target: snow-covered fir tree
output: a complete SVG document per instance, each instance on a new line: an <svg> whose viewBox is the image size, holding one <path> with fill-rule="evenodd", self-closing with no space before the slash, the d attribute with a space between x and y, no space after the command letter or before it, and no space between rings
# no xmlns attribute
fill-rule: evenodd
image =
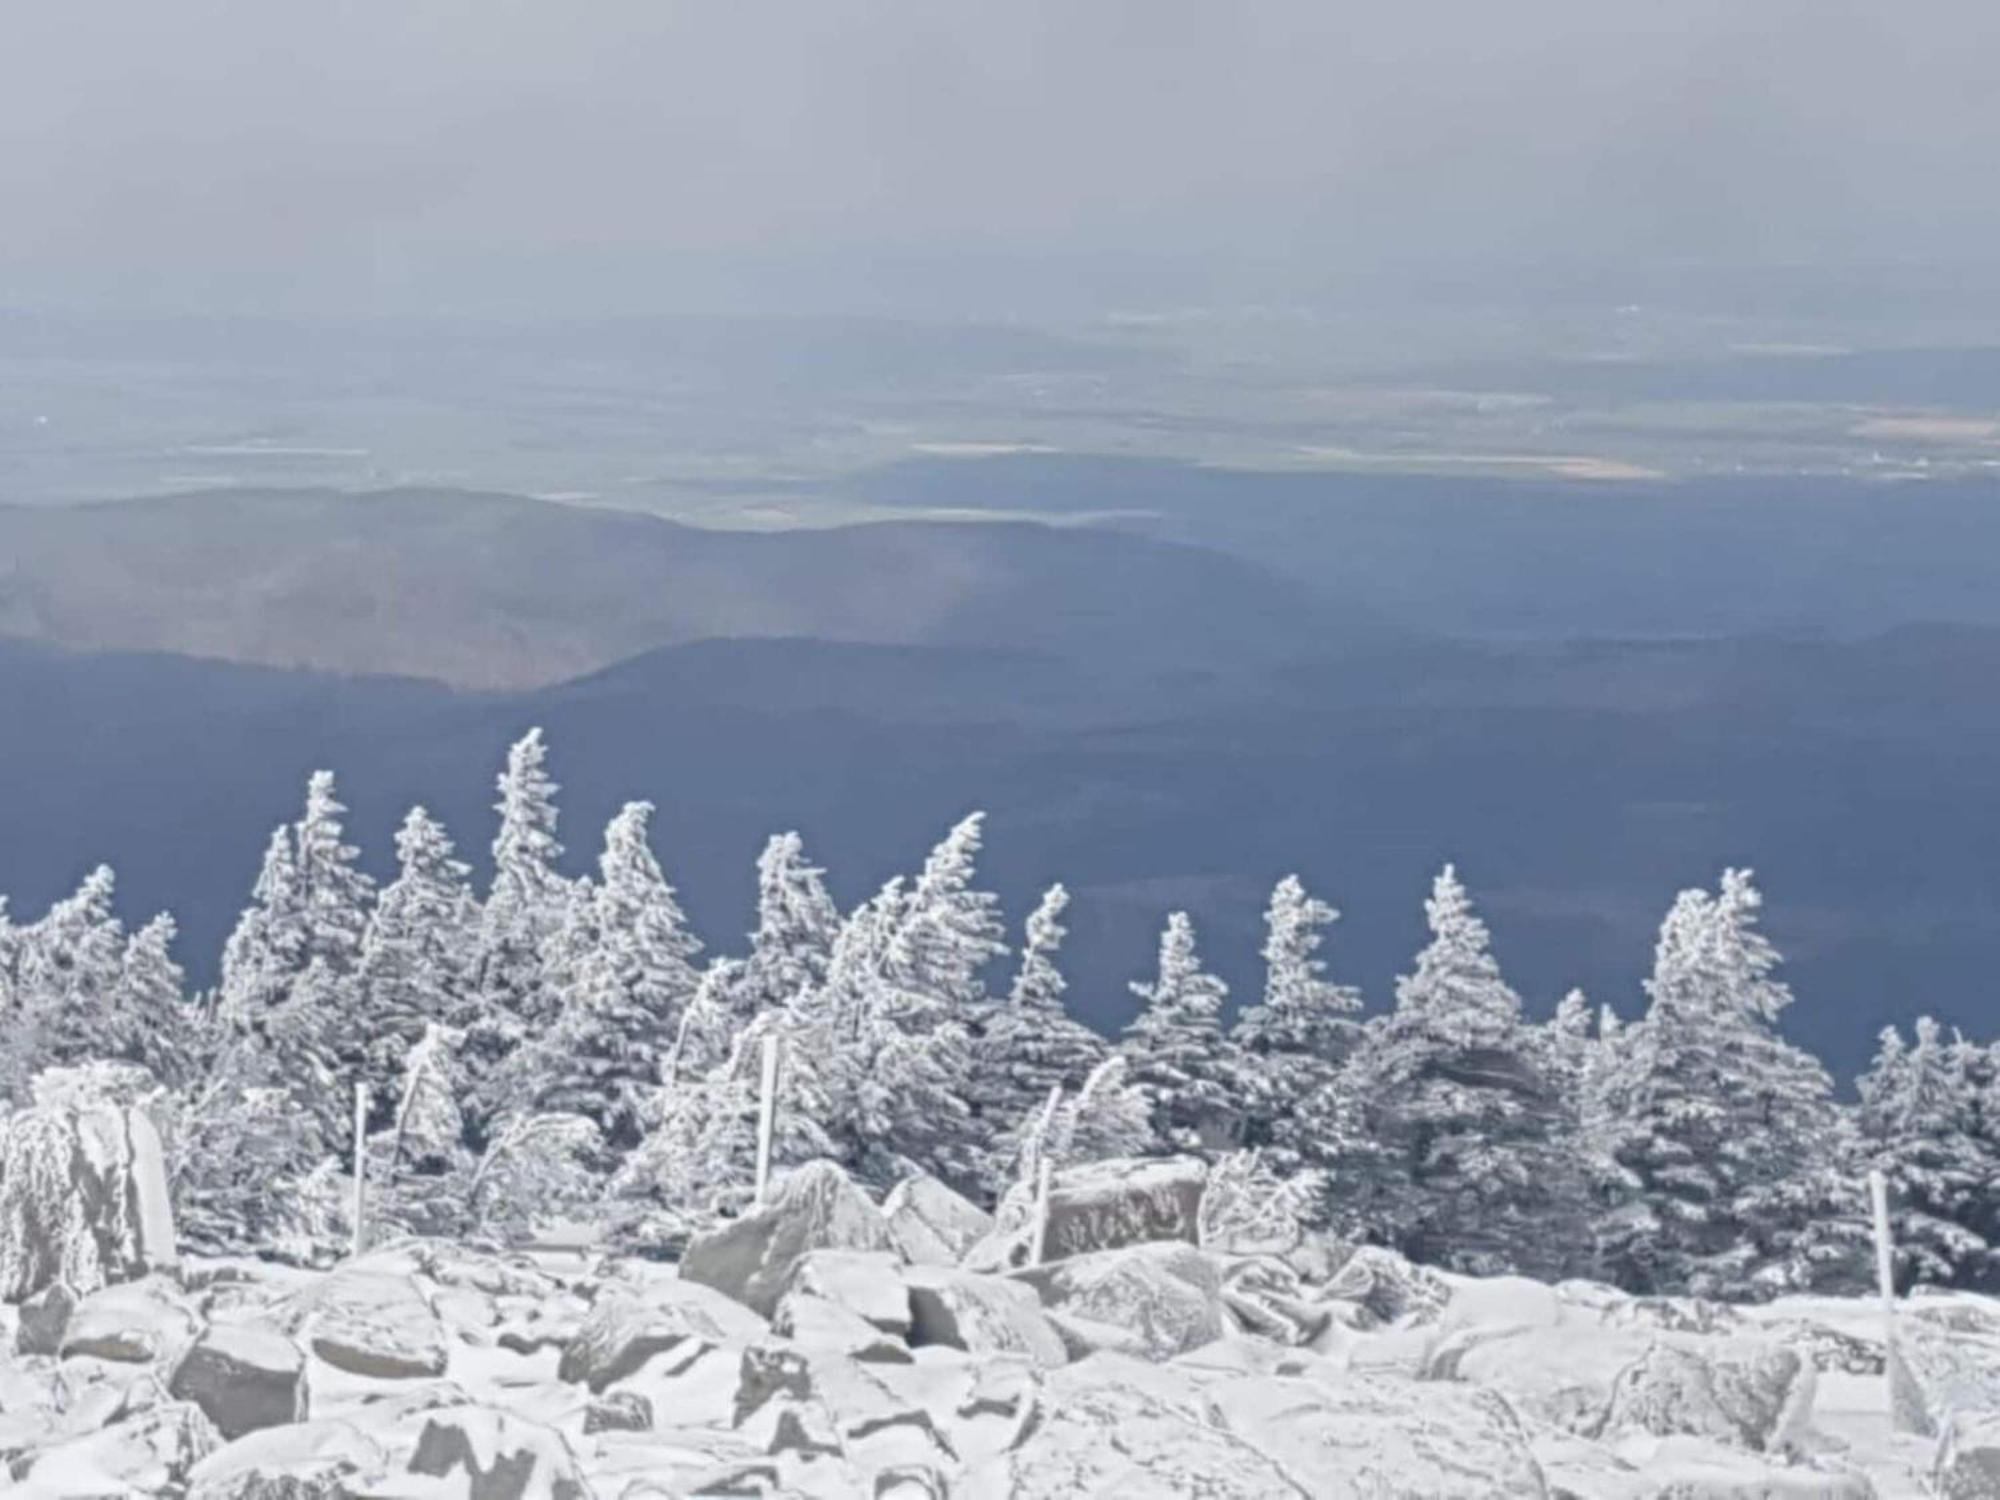
<svg viewBox="0 0 2000 1500"><path fill-rule="evenodd" d="M153 1078L169 1088L183 1088L191 1082L198 1066L194 1014L186 999L185 973L172 952L179 930L171 915L160 914L130 937L123 951L117 1001L117 1055L145 1068Z"/></svg>
<svg viewBox="0 0 2000 1500"><path fill-rule="evenodd" d="M381 889L364 933L359 968L359 989L368 1032L366 1066L378 1109L388 1109L404 1074L404 1057L434 1023L457 1026L468 1023L468 984L478 914L468 866L457 858L447 830L420 806L408 813L396 836L398 875Z"/></svg>
<svg viewBox="0 0 2000 1500"><path fill-rule="evenodd" d="M1358 990L1327 980L1325 961L1318 956L1324 929L1339 918L1334 907L1308 894L1298 876L1286 876L1274 889L1266 912L1265 985L1261 1004L1244 1010L1234 1029L1233 1037L1248 1059L1245 1139L1255 1147L1269 1149L1280 1167L1329 1166L1328 1147L1339 1144L1339 1136L1328 1137L1324 1115L1331 1102L1320 1097L1336 1086L1344 1064L1360 1044L1362 999Z"/></svg>
<svg viewBox="0 0 2000 1500"><path fill-rule="evenodd" d="M1793 996L1775 974L1780 956L1755 925L1762 900L1747 870L1725 870L1718 891L1687 890L1677 899L1661 927L1645 1019L1623 1028L1606 1057L1597 1109L1624 1192L1597 1230L1604 1269L1630 1287L1728 1297L1768 1295L1788 1287L1835 1284L1856 1274L1862 1230L1848 1119L1834 1104L1831 1081L1818 1061L1785 1041L1774 1024Z"/></svg>
<svg viewBox="0 0 2000 1500"><path fill-rule="evenodd" d="M1438 875L1425 908L1431 938L1410 973L1397 981L1395 1010L1375 1023L1343 1082L1359 1103L1357 1128L1350 1136L1364 1159L1332 1163L1352 1202L1392 1242L1414 1258L1480 1273L1511 1270L1554 1277L1572 1268L1566 1258L1584 1237L1588 1210L1576 1104L1546 1072L1519 998L1502 977L1485 927L1451 865Z"/></svg>
<svg viewBox="0 0 2000 1500"><path fill-rule="evenodd" d="M115 879L109 867L100 866L87 875L73 894L52 906L44 917L17 936L17 1001L22 1031L17 1043L26 1051L30 1073L51 1066L71 1065L99 1056L122 1056L130 1039L118 1007L127 937L114 909Z"/></svg>
<svg viewBox="0 0 2000 1500"><path fill-rule="evenodd" d="M840 915L824 883L824 871L808 862L800 834L789 832L771 837L757 860L757 913L749 954L734 982L734 1001L745 1018L767 1008L790 1005L824 981L840 925Z"/></svg>
<svg viewBox="0 0 2000 1500"><path fill-rule="evenodd" d="M1922 1017L1907 1044L1894 1026L1883 1030L1875 1059L1858 1081L1860 1104L1857 1122L1868 1164L1882 1171L1889 1185L1898 1283L1985 1285L1993 1281L2000 1262L1992 1237L1995 1221L1993 1186L2000 1178L2000 1155L1980 1132L1979 1051L1958 1034L1947 1037L1935 1019Z"/></svg>
<svg viewBox="0 0 2000 1500"><path fill-rule="evenodd" d="M1056 959L1066 931L1061 921L1070 897L1059 883L1047 890L1026 922L1019 966L1005 1001L991 1010L972 1043L972 1092L976 1115L990 1130L995 1143L982 1174L989 1190L996 1193L1013 1171L1024 1140L1055 1087L1075 1094L1107 1055L1104 1038L1071 1018L1063 1001L1067 986Z"/></svg>
<svg viewBox="0 0 2000 1500"><path fill-rule="evenodd" d="M1156 977L1149 983L1133 983L1131 989L1144 1006L1127 1028L1119 1049L1129 1064L1131 1080L1150 1102L1155 1132L1176 1150L1221 1152L1239 1143L1245 1106L1244 1069L1240 1053L1223 1031L1221 1015L1228 987L1201 966L1192 921L1185 911L1170 914L1160 941Z"/></svg>

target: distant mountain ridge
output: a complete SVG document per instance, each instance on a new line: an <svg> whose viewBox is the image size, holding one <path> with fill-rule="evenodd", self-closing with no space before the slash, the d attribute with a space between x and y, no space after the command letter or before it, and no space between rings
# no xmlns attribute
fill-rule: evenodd
<svg viewBox="0 0 2000 1500"><path fill-rule="evenodd" d="M1198 547L1100 530L1016 522L900 522L769 532L703 530L640 514L457 491L224 491L78 506L0 508L0 636L86 650L158 651L283 668L419 677L477 689L521 689L571 679L649 650L714 638L780 638L1041 651L1142 665L1208 665L1270 659L1386 628L1250 563Z"/></svg>

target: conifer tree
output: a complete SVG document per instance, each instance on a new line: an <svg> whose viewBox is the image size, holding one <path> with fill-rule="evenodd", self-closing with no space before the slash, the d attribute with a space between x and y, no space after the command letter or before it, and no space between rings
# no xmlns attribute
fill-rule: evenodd
<svg viewBox="0 0 2000 1500"><path fill-rule="evenodd" d="M117 999L118 1024L115 1051L128 1060L146 1068L161 1084L178 1090L191 1082L197 1067L192 1011L186 1000L184 972L171 951L179 930L172 916L161 914L131 936L124 949Z"/></svg>
<svg viewBox="0 0 2000 1500"><path fill-rule="evenodd" d="M1327 1164L1340 1139L1326 1137L1326 1120L1307 1104L1330 1088L1361 1040L1359 991L1326 980L1325 962L1316 955L1323 942L1321 930L1339 918L1336 909L1308 894L1298 876L1288 876L1275 887L1266 914L1266 980L1262 1004L1243 1011L1232 1034L1248 1060L1249 1094L1245 1138L1252 1146L1270 1149L1275 1166L1286 1169Z"/></svg>
<svg viewBox="0 0 2000 1500"><path fill-rule="evenodd" d="M358 980L368 1035L366 1068L379 1111L389 1108L405 1076L404 1057L433 1024L462 1025L470 1021L468 985L478 907L469 886L469 867L457 858L447 831L420 806L410 810L396 836L398 876L381 890L363 936Z"/></svg>
<svg viewBox="0 0 2000 1500"><path fill-rule="evenodd" d="M1860 1079L1858 1120L1863 1149L1872 1165L1884 1173L1890 1188L1898 1284L1985 1285L1993 1278L1999 1258L1989 1236L1995 1206L1990 1197L2000 1173L2000 1158L1980 1135L1975 1049L1960 1036L1946 1038L1936 1020L1925 1016L1916 1022L1912 1041L1907 1045L1894 1027L1884 1028L1873 1064Z"/></svg>
<svg viewBox="0 0 2000 1500"><path fill-rule="evenodd" d="M841 918L824 884L824 871L806 861L801 836L793 832L772 836L757 860L758 889L756 926L751 936L750 953L738 978L738 1006L746 1018L766 1008L789 1005L824 981Z"/></svg>
<svg viewBox="0 0 2000 1500"><path fill-rule="evenodd" d="M1059 883L1047 890L1026 924L1020 964L1006 1001L994 1008L972 1043L971 1102L977 1117L996 1140L984 1166L983 1185L994 1193L1004 1184L1021 1149L1023 1136L1055 1087L1074 1095L1108 1054L1106 1044L1097 1033L1071 1019L1063 1002L1067 984L1055 960L1066 931L1061 921L1070 897Z"/></svg>
<svg viewBox="0 0 2000 1500"><path fill-rule="evenodd" d="M1687 1291L1724 1298L1766 1295L1790 1287L1836 1284L1857 1274L1863 1228L1845 1115L1834 1106L1830 1079L1816 1060L1783 1040L1774 1024L1793 996L1775 974L1780 956L1755 925L1761 899L1747 870L1726 870L1716 895L1693 889L1678 897L1660 932L1645 1019L1624 1028L1607 1058L1600 1108L1624 1193L1599 1230L1609 1269L1623 1284L1650 1291Z"/></svg>
<svg viewBox="0 0 2000 1500"><path fill-rule="evenodd" d="M1416 1259L1481 1274L1515 1270L1552 1277L1564 1274L1587 1221L1587 1181L1582 1169L1576 1105L1545 1072L1518 996L1505 982L1490 948L1490 936L1451 865L1437 877L1425 908L1431 937L1411 973L1398 979L1396 1009L1376 1024L1344 1083L1358 1102L1362 1161L1346 1163L1351 1199L1377 1232Z"/></svg>
<svg viewBox="0 0 2000 1500"><path fill-rule="evenodd" d="M45 916L20 936L18 1003L24 1025L20 1042L29 1060L27 1072L83 1062L95 1056L117 1054L126 1040L117 1008L127 937L114 909L115 880L111 869L102 865L87 875L73 894L52 906Z"/></svg>
<svg viewBox="0 0 2000 1500"><path fill-rule="evenodd" d="M1134 983L1130 988L1145 1006L1127 1028L1119 1049L1128 1062L1132 1082L1151 1103L1155 1132L1174 1150L1220 1152L1238 1143L1246 1102L1241 1057L1222 1031L1221 1012L1228 988L1200 965L1192 921L1184 911L1169 916L1160 942L1157 975L1151 983Z"/></svg>

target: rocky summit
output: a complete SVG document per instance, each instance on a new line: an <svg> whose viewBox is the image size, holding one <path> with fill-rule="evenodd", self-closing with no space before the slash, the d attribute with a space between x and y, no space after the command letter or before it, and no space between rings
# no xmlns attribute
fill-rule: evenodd
<svg viewBox="0 0 2000 1500"><path fill-rule="evenodd" d="M1899 1307L1893 1347L1876 1301L1794 1296L1751 1308L1630 1295L1593 1283L1462 1277L1412 1265L1390 1252L1311 1240L1253 1255L1191 1244L1150 1166L1093 1168L1090 1201L1116 1241L1009 1270L949 1263L944 1247L976 1251L981 1214L932 1179L891 1192L885 1208L828 1164L796 1172L764 1208L691 1243L681 1265L569 1249L509 1252L441 1240L402 1239L325 1269L193 1256L85 1292L60 1282L6 1308L0 1371L0 1471L22 1497L166 1496L195 1500L367 1500L371 1497L568 1500L727 1495L902 1497L1564 1497L1568 1500L1737 1500L1742 1497L1992 1496L2000 1460L1999 1301L1963 1293L1918 1296ZM1198 1173L1166 1195L1200 1195Z"/></svg>

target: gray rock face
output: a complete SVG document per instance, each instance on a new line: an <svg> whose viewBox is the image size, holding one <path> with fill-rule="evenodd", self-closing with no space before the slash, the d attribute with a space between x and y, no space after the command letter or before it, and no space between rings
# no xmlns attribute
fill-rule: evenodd
<svg viewBox="0 0 2000 1500"><path fill-rule="evenodd" d="M109 1107L85 1111L39 1106L0 1120L0 1301L18 1302L62 1281L81 1293L174 1267L178 1260L161 1142L150 1120L138 1109Z"/></svg>
<svg viewBox="0 0 2000 1500"><path fill-rule="evenodd" d="M741 1302L767 1319L773 1315L800 1258L812 1250L894 1251L894 1243L886 1220L867 1195L832 1163L815 1162L795 1170L779 1185L772 1203L691 1241L679 1265L682 1279L710 1286Z"/></svg>
<svg viewBox="0 0 2000 1500"><path fill-rule="evenodd" d="M956 1267L971 1249L994 1230L994 1218L929 1174L918 1174L900 1181L885 1198L882 1208L898 1253L910 1263Z"/></svg>
<svg viewBox="0 0 2000 1500"><path fill-rule="evenodd" d="M488 1407L466 1406L437 1411L426 1418L409 1465L409 1473L451 1480L465 1500L586 1500L588 1492L571 1452L559 1432Z"/></svg>
<svg viewBox="0 0 2000 1500"><path fill-rule="evenodd" d="M1197 1158L1173 1158L1160 1160L1116 1160L1087 1164L1057 1174L1050 1191L1044 1258L1054 1260L1148 1242L1177 1240L1191 1245L1198 1242L1200 1209L1207 1171Z"/></svg>
<svg viewBox="0 0 2000 1500"><path fill-rule="evenodd" d="M379 1474L388 1461L386 1451L358 1427L342 1420L321 1420L261 1429L211 1453L194 1466L189 1476L188 1500L350 1500L365 1477Z"/></svg>
<svg viewBox="0 0 2000 1500"><path fill-rule="evenodd" d="M688 1363L704 1351L764 1333L762 1322L744 1326L747 1315L705 1286L670 1281L643 1288L607 1292L601 1296L565 1348L557 1373L562 1381L586 1384L596 1395L643 1368L654 1359L664 1357L674 1364Z"/></svg>
<svg viewBox="0 0 2000 1500"><path fill-rule="evenodd" d="M406 1275L343 1266L294 1304L287 1327L303 1334L313 1354L344 1372L380 1379L420 1379L443 1375L448 1363L448 1349L443 1328L418 1283Z"/></svg>
<svg viewBox="0 0 2000 1500"><path fill-rule="evenodd" d="M1221 1274L1214 1261L1189 1245L1154 1242L1078 1256L1016 1274L1017 1280L1035 1289L1046 1306L1069 1317L1125 1330L1136 1336L1149 1358L1165 1360L1222 1337L1228 1330L1223 1311Z"/></svg>
<svg viewBox="0 0 2000 1500"><path fill-rule="evenodd" d="M256 1323L211 1325L187 1351L172 1374L169 1389L176 1399L190 1401L202 1409L225 1439L233 1441L257 1430L302 1422L307 1414L308 1390L305 1358L296 1344L273 1325Z"/></svg>
<svg viewBox="0 0 2000 1500"><path fill-rule="evenodd" d="M651 1431L655 1419L652 1404L643 1394L633 1391L612 1391L592 1401L586 1411L584 1419L584 1432L588 1435L610 1431Z"/></svg>
<svg viewBox="0 0 2000 1500"><path fill-rule="evenodd" d="M81 1300L73 1288L62 1282L55 1282L22 1303L18 1310L19 1320L15 1337L15 1353L22 1355L57 1355L70 1319Z"/></svg>
<svg viewBox="0 0 2000 1500"><path fill-rule="evenodd" d="M948 1268L917 1266L906 1271L907 1296L912 1315L912 1344L919 1346L946 1346L979 1355L1018 1355L1040 1368L1053 1368L1066 1362L1069 1356L1064 1340L1046 1315L1036 1291L1028 1285L1002 1278L983 1276Z"/></svg>

